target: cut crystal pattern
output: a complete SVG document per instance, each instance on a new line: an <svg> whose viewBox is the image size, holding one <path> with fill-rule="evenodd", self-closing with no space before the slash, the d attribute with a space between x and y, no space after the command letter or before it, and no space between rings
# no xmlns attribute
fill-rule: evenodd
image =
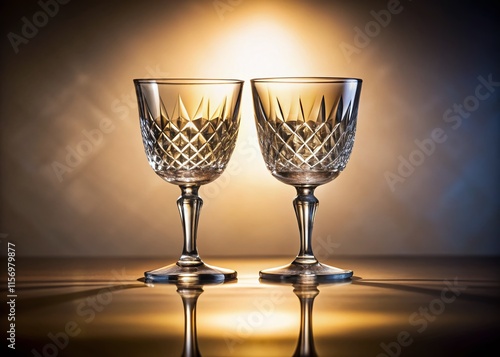
<svg viewBox="0 0 500 357"><path fill-rule="evenodd" d="M232 99L225 96L220 103L212 103L210 98L202 97L195 108L187 108L180 94L171 108L167 108L160 95L156 100L150 100L143 92L141 100L143 107L140 123L145 150L150 164L157 174L169 181L185 180L187 183L192 178L197 177L197 182L204 183L211 181L220 175L227 164L235 146L239 123L238 111L230 107ZM160 106L159 110L153 106L158 102Z"/></svg>
<svg viewBox="0 0 500 357"><path fill-rule="evenodd" d="M325 96L313 99L314 104L309 111L305 110L304 102L299 96L297 101L288 105L288 110L284 110L284 106L281 102L279 97L269 95L268 101L265 106L260 95L255 97L257 131L263 155L268 168L272 173L280 172L329 171L340 172L345 168L353 147L356 127L356 118L354 96L345 103L342 95L338 101L328 108L325 103Z"/></svg>
<svg viewBox="0 0 500 357"><path fill-rule="evenodd" d="M357 113L362 81L358 79L333 77L277 77L255 79L251 80L257 132L262 153L267 167L275 178L287 184L295 186L297 195L293 202L300 235L300 249L292 263L280 267L262 270L259 274L260 278L274 281L300 283L317 283L321 281L338 281L348 279L353 275L352 270L344 270L320 263L314 255L312 247L313 226L319 202L314 193L315 188L332 180L345 168L353 147L356 128Z"/></svg>

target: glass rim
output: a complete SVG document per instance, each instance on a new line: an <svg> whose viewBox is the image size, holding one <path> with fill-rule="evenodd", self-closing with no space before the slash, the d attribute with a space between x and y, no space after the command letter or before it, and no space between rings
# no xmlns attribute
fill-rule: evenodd
<svg viewBox="0 0 500 357"><path fill-rule="evenodd" d="M149 84L153 83L158 84L181 85L199 85L222 84L243 84L245 81L238 79L230 79L208 78L137 78L132 81L137 84Z"/></svg>
<svg viewBox="0 0 500 357"><path fill-rule="evenodd" d="M359 78L347 77L323 77L319 76L307 77L302 77L273 77L255 78L250 80L251 83L287 83L291 84L295 83L300 84L306 84L339 83L350 83L348 82L357 83L362 83L363 80Z"/></svg>

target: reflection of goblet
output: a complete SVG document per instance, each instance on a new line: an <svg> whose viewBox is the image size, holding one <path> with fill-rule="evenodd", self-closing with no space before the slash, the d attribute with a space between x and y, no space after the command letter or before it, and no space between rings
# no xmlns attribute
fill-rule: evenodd
<svg viewBox="0 0 500 357"><path fill-rule="evenodd" d="M191 283L177 283L177 291L182 299L184 310L184 344L182 356L185 357L197 357L201 356L198 347L197 339L196 316L196 307L198 298L203 292L202 286Z"/></svg>
<svg viewBox="0 0 500 357"><path fill-rule="evenodd" d="M319 284L317 279L312 279L293 283L293 291L300 301L300 324L298 342L293 357L318 357L315 347L313 333L313 304L315 299L320 292L318 288L320 284ZM339 286L351 284L351 280L343 280L345 281L334 280L321 285L324 286ZM281 281L260 279L261 283L273 285L279 285L288 284L286 281L282 280Z"/></svg>
<svg viewBox="0 0 500 357"><path fill-rule="evenodd" d="M197 330L196 309L199 296L204 292L203 287L198 281L188 281L176 280L177 292L181 297L183 303L184 325L184 339L182 357L200 357L201 355L199 351L197 337ZM146 280L147 285L154 288L154 284ZM212 282L211 285L217 284L220 282Z"/></svg>
<svg viewBox="0 0 500 357"><path fill-rule="evenodd" d="M314 344L312 325L312 320L313 304L315 297L319 294L319 290L317 289L318 283L313 283L311 284L294 284L294 292L300 300L301 315L301 319L299 337L297 347L293 356L296 357L316 357L317 355Z"/></svg>
<svg viewBox="0 0 500 357"><path fill-rule="evenodd" d="M134 82L138 100L142 138L149 163L156 173L166 181L180 186L182 194L177 203L183 225L184 237L183 253L177 263L145 273L146 281L173 281L191 279L205 282L210 281L221 281L236 278L236 271L206 265L198 255L196 244L198 220L203 201L198 195L199 186L211 182L221 175L227 164L235 146L239 125L239 111L243 81L236 80L188 79L136 79Z"/></svg>
<svg viewBox="0 0 500 357"><path fill-rule="evenodd" d="M336 178L346 165L353 147L358 107L362 81L358 79L334 78L268 78L251 80L257 129L261 150L267 167L277 179L296 188L297 196L293 202L299 226L300 236L300 251L292 263L282 267L260 271L260 276L265 279L283 280L323 279L334 280L351 278L352 270L344 270L319 263L312 252L312 229L318 201L314 194L315 188Z"/></svg>

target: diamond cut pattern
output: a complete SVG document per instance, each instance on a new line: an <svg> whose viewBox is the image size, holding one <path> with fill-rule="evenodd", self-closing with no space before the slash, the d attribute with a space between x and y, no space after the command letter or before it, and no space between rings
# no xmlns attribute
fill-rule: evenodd
<svg viewBox="0 0 500 357"><path fill-rule="evenodd" d="M326 108L324 95L320 101L316 99L312 102L321 104L312 107L310 111L305 111L302 99L299 97L297 101L290 104L288 112L283 111L284 107L278 98L269 96L269 104L267 113L261 97L257 96L256 109L257 128L261 147L266 164L271 172L310 171L342 171L346 165L353 147L356 125L356 115L353 111L353 98L348 102L345 111L342 95L335 105L330 108Z"/></svg>
<svg viewBox="0 0 500 357"><path fill-rule="evenodd" d="M162 99L149 101L145 94L141 93L142 97L143 109L140 119L142 136L147 156L153 169L160 174L170 170L223 170L228 162L235 145L239 122L238 114L228 113L226 108L228 101L227 96L211 113L211 104L209 99L202 97L193 115L189 116L189 110L186 108L180 94L173 108L166 108ZM149 106L156 101L160 103L160 116L154 116L155 110Z"/></svg>

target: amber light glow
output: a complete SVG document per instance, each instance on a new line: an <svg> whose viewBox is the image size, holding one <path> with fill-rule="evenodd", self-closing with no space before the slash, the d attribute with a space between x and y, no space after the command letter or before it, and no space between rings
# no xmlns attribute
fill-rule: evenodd
<svg viewBox="0 0 500 357"><path fill-rule="evenodd" d="M474 94L480 78L497 83L495 46L482 46L496 41L497 23L487 5L467 4L467 11L444 4L427 5L416 1L378 1L266 0L230 1L226 0L152 1L91 1L66 3L32 36L19 44L16 53L6 37L2 47L1 164L1 232L24 242L23 254L49 256L161 255L176 258L182 244L177 207L172 203L179 195L178 188L163 181L152 172L146 160L140 134L133 78L158 77L232 78L245 80L241 111L241 127L234 154L224 175L199 191L205 202L199 228L199 249L206 255L251 256L296 254L298 248L297 229L291 201L295 190L276 181L266 169L257 144L249 78L277 76L335 76L363 78L355 145L347 169L331 183L316 189L320 203L314 228L317 253L327 259L343 254L490 254L498 251L497 189L498 173L496 156L498 99L497 87L454 129L457 118L445 121L443 115L455 107ZM31 21L41 7L17 1L4 12L4 34L23 35L23 17ZM425 141L437 127L447 141L437 144L430 155L423 153L415 143ZM411 157L421 159L402 177L399 166ZM391 187L386 180L388 171L401 177ZM220 12L213 4L227 4Z"/></svg>
<svg viewBox="0 0 500 357"><path fill-rule="evenodd" d="M199 189L205 202L199 228L199 249L208 255L295 254L298 246L296 224L291 205L293 190L275 181L265 167L257 141L249 82L250 78L276 76L360 76L360 71L348 67L335 45L346 30L349 17L345 12L331 13L316 4L307 2L257 1L242 2L221 19L210 1L202 2L166 3L158 6L141 5L139 11L127 2L121 9L121 13L135 14L133 23L125 22L120 14L96 16L93 20L97 26L106 24L106 31L99 33L99 38L113 38L112 42L94 41L92 55L87 62L63 46L55 50L63 61L57 67L53 61L39 64L47 71L55 74L48 83L41 72L36 73L31 82L44 84L44 90L39 89L32 105L41 107L42 119L24 127L25 133L13 136L10 143L20 147L16 154L30 158L28 148L20 141L40 124L39 138L51 138L49 145L43 145L40 171L43 177L36 184L52 192L53 214L49 216L18 196L15 203L24 206L22 220L46 222L33 229L52 243L32 252L51 255L55 246L60 254L157 254L175 256L181 249L182 237L176 205L170 204L178 195L178 188L167 184L150 172L141 142L136 101L131 79L155 77L232 78L245 80L241 109L241 126L236 148L225 173L216 181ZM333 229L320 211L315 233L326 238ZM88 19L81 15L74 20L74 26L85 28ZM344 200L344 189L334 193L339 200ZM319 197L327 194L335 187L324 187ZM366 144L361 139L352 158ZM24 56L16 69L29 65ZM87 30L86 37L93 40L97 33ZM54 162L65 166L55 173ZM91 134L96 144L85 145ZM106 237L90 243L88 237ZM72 153L84 150L86 154L76 157ZM63 26L58 36L67 36ZM360 166L352 165L354 173Z"/></svg>

